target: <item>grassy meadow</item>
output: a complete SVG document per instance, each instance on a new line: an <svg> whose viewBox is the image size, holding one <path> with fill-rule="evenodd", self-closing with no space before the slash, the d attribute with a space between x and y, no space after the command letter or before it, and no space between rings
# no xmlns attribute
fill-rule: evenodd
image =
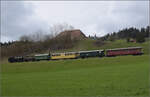
<svg viewBox="0 0 150 97"><path fill-rule="evenodd" d="M87 50L101 49L116 48L129 47L134 46L138 46L143 47L144 55L140 56L124 56L97 58L77 59L69 60L47 61L32 62L12 63L8 63L6 58L1 64L1 96L150 96L150 64L149 57L150 59L149 52L149 40L141 44L139 43L126 43L126 40L117 40L113 42L107 41L104 45L99 47L94 45L95 40L83 40L77 44L74 48L61 51L55 51L58 52L72 51Z"/></svg>
<svg viewBox="0 0 150 97"><path fill-rule="evenodd" d="M149 55L143 55L141 56L122 56L106 58L92 58L84 59L70 60L48 61L33 62L13 63L9 63L1 64L2 69L1 73L2 77L1 82L1 89L2 87L1 95L4 96L149 96L150 86L149 82L150 82L149 76L150 72L149 67L150 69L149 60Z"/></svg>

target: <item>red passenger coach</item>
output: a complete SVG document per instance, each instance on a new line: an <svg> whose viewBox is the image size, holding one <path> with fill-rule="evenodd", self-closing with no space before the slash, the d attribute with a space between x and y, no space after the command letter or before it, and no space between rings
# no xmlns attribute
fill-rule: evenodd
<svg viewBox="0 0 150 97"><path fill-rule="evenodd" d="M142 49L141 47L130 47L126 48L122 48L112 49L107 49L106 52L106 56L113 56L126 55L139 55L143 54Z"/></svg>

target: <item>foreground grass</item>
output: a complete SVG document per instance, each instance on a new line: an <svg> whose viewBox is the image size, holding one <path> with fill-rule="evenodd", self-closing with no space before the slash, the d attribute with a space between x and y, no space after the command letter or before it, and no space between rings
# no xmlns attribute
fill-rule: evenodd
<svg viewBox="0 0 150 97"><path fill-rule="evenodd" d="M0 95L7 96L138 96L149 96L150 85L149 84L149 73L150 75L149 68L149 56L147 55L144 55L140 56L125 56L105 58L93 58L85 59L69 60L49 61L16 63L9 64L11 63L2 64L2 78L1 82L2 94Z"/></svg>

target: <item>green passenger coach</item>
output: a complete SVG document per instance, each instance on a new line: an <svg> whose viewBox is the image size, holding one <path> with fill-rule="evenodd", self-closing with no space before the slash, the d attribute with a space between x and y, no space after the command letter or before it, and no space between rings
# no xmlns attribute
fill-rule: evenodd
<svg viewBox="0 0 150 97"><path fill-rule="evenodd" d="M50 54L38 54L34 56L34 57L36 61L45 60L50 60Z"/></svg>
<svg viewBox="0 0 150 97"><path fill-rule="evenodd" d="M105 50L93 50L89 51L80 51L79 54L80 54L80 58L94 57L101 57L105 56L104 51Z"/></svg>

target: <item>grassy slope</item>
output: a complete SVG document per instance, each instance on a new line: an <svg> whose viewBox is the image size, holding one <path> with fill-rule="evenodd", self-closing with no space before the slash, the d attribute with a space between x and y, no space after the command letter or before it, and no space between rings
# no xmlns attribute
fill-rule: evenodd
<svg viewBox="0 0 150 97"><path fill-rule="evenodd" d="M121 48L132 47L139 46L144 48L144 52L145 54L149 54L149 47L150 41L147 41L143 43L127 43L126 40L117 40L113 42L109 41L105 42L107 43L103 45L104 46L99 47L94 44L95 40L87 39L85 40L83 40L78 43L74 48L70 49L55 51L58 52L73 51L88 50L104 49Z"/></svg>
<svg viewBox="0 0 150 97"><path fill-rule="evenodd" d="M11 63L3 64L2 65L2 95L9 96L133 96L137 95L144 96L148 96L149 86L149 60L149 56L147 55L143 55L141 56L126 56L106 58L93 58L85 59L69 60L51 61L31 62L17 63L9 64Z"/></svg>

